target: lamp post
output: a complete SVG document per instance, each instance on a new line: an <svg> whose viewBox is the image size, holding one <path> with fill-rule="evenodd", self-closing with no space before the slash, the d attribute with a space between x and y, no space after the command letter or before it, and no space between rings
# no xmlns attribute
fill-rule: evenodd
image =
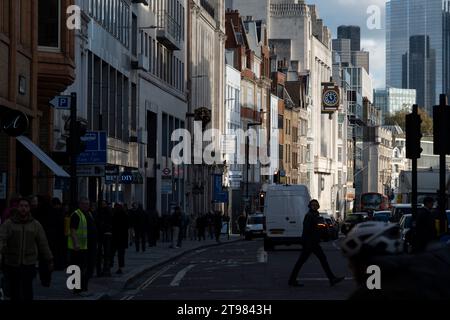
<svg viewBox="0 0 450 320"><path fill-rule="evenodd" d="M250 141L248 133L251 127L260 126L262 125L261 121L256 123L248 123L247 126L246 147L246 203L247 201L246 208L246 213L248 216L249 212L248 213L249 209L251 209L251 203L249 197L249 172L250 168L249 157ZM250 208L249 207L250 204Z"/></svg>

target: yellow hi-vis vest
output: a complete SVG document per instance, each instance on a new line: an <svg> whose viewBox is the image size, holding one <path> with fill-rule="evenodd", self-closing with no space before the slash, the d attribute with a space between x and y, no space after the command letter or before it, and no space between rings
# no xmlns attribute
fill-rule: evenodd
<svg viewBox="0 0 450 320"><path fill-rule="evenodd" d="M74 212L71 216L74 214L77 214L79 218L79 225L77 231L76 229L76 233L78 240L78 244L80 248L80 250L87 250L87 232L88 234L87 225L87 221L85 216L83 212L79 209ZM69 234L68 241L68 249L69 249L73 250L74 248L72 237Z"/></svg>

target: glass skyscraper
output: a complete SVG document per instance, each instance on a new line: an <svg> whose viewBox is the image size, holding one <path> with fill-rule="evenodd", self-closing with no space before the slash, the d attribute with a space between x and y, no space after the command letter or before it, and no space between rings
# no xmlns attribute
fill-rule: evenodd
<svg viewBox="0 0 450 320"><path fill-rule="evenodd" d="M389 0L386 7L386 87L413 89L417 90L417 103L431 114L431 107L439 102L439 95L443 93L450 94L450 0Z"/></svg>
<svg viewBox="0 0 450 320"><path fill-rule="evenodd" d="M384 124L384 120L387 115L392 114L405 108L407 108L412 112L412 107L416 102L416 90L411 89L386 88L388 89L374 89L374 105L382 111L383 124Z"/></svg>

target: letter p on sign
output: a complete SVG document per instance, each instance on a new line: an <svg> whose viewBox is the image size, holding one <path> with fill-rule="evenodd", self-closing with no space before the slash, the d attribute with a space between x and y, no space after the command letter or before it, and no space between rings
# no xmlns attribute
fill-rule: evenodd
<svg viewBox="0 0 450 320"><path fill-rule="evenodd" d="M81 270L79 266L73 265L69 266L66 272L67 276L68 274L69 276L66 283L68 289L71 290L78 289L76 290L81 290Z"/></svg>

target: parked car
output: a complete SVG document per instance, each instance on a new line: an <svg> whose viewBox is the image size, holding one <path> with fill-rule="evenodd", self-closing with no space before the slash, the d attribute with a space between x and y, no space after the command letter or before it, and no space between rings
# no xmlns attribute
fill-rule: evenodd
<svg viewBox="0 0 450 320"><path fill-rule="evenodd" d="M321 229L322 233L322 240L326 241L338 239L339 235L339 226L337 222L334 218L334 217L330 216L327 214L321 214L320 219L319 228Z"/></svg>
<svg viewBox="0 0 450 320"><path fill-rule="evenodd" d="M346 235L350 232L355 225L363 222L367 221L368 213L366 212L359 212L357 213L353 213L347 216L343 223L341 228L341 232Z"/></svg>
<svg viewBox="0 0 450 320"><path fill-rule="evenodd" d="M373 216L373 220L378 221L385 222L389 222L391 217L391 211L375 211Z"/></svg>
<svg viewBox="0 0 450 320"><path fill-rule="evenodd" d="M412 247L410 234L409 232L412 226L413 219L412 218L412 214L404 214L401 218L399 223L400 227L401 237L404 242L404 246L405 252L410 252L412 251Z"/></svg>
<svg viewBox="0 0 450 320"><path fill-rule="evenodd" d="M398 223L399 223L402 216L406 214L412 214L412 205L410 204L394 204L392 209L391 218L391 222ZM419 208L422 208L423 206L424 205L419 205Z"/></svg>
<svg viewBox="0 0 450 320"><path fill-rule="evenodd" d="M256 214L251 214L247 219L246 229L245 234L245 239L247 240L251 240L256 237L263 237L264 235L265 223L265 218L263 214L261 213L254 213Z"/></svg>

